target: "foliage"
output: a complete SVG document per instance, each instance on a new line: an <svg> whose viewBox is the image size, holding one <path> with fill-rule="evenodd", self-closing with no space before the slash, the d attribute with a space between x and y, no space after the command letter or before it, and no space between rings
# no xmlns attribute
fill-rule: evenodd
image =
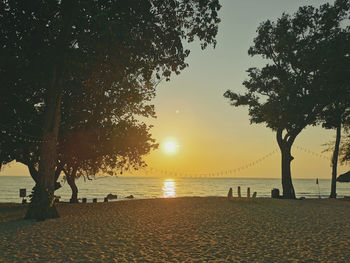
<svg viewBox="0 0 350 263"><path fill-rule="evenodd" d="M321 112L332 102L329 94L336 91L334 87L334 78L328 80L327 70L333 66L332 56L335 51L328 51L344 47L345 41L340 42L344 44L338 47L339 43L334 40L341 36L340 24L349 17L349 2L344 0L337 0L333 5L325 4L317 8L310 6L301 7L294 15L283 14L275 23L268 20L260 24L257 30L258 34L248 52L252 56L259 55L269 62L262 68L251 68L247 70L249 78L243 83L248 92L242 95L229 90L223 95L231 101L232 106L248 106L251 123L264 123L275 132L282 155L282 182L284 195L290 198L295 197L290 175L290 163L293 158L290 151L296 137L307 125L316 125Z"/></svg>
<svg viewBox="0 0 350 263"><path fill-rule="evenodd" d="M4 101L8 101L6 111L13 115L12 122L3 122L10 125L10 129L17 130L22 126L26 128L32 125L27 117L25 123L20 123L20 118L15 114L26 112L26 108L21 106L25 101L32 111L37 105L45 118L41 126L37 131L36 136L43 136L45 142L40 145L39 172L39 179L52 178L57 156L55 148L59 127L66 129L67 133L75 129L94 129L94 125L87 127L83 124L85 116L96 116L100 120L106 117L106 123L117 125L119 120L112 119L114 114L109 115L111 102L119 92L126 88L130 92L135 92L122 100L126 106L120 107L127 112L115 113L114 116L120 116L124 114L150 116L153 110L151 106L134 107L132 112L129 108L130 100L139 99L138 106L144 100L149 88L153 89L156 80L170 79L172 73L179 74L187 65L185 61L190 52L183 47L183 41L190 42L198 38L203 49L210 45L214 45L219 21L217 12L220 8L218 0L176 0L154 1L145 0L79 1L60 0L50 1L34 1L30 2L15 0L0 2L0 29L1 39L0 84L1 88L0 105ZM82 123L74 122L74 127L67 122L60 125L60 107L63 113L62 120L71 119L69 111L75 107L73 101L69 101L70 96L82 97L87 95L80 118ZM49 184L47 189L52 189L52 180L43 180ZM92 104L89 99L95 100Z"/></svg>
<svg viewBox="0 0 350 263"><path fill-rule="evenodd" d="M185 59L189 54L189 50L183 49L182 40L191 41L198 37L203 48L210 44L214 45L219 21L217 12L220 8L218 0L183 0L173 1L124 0L120 1L36 1L29 3L25 1L1 1L0 6L0 43L1 47L0 54L0 105L3 116L0 122L9 129L42 137L43 121L31 120L40 106L40 111L45 113L49 95L47 91L54 78L60 78L65 96L86 96L104 96L107 91L110 100L125 87L125 83L133 83L135 93L127 96L138 96L143 99L149 88L154 89L155 79L170 78L172 72L177 74L187 66ZM63 29L66 25L67 15L64 11L69 9L68 4L73 15L67 41L61 41ZM62 74L55 75L53 70L61 61L62 54L66 54ZM110 109L104 108L99 114L106 114ZM72 107L72 103L66 101L64 107ZM122 98L126 105L130 98ZM144 106L144 112L153 110ZM34 130L28 129L32 125L37 125ZM96 107L97 103L90 106Z"/></svg>

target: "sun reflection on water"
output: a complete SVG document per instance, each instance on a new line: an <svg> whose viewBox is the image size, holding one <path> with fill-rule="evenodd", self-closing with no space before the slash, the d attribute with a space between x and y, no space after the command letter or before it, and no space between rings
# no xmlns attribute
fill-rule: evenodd
<svg viewBox="0 0 350 263"><path fill-rule="evenodd" d="M176 184L174 180L172 179L166 179L163 184L163 189L162 187L163 193L163 197L165 198L176 197Z"/></svg>

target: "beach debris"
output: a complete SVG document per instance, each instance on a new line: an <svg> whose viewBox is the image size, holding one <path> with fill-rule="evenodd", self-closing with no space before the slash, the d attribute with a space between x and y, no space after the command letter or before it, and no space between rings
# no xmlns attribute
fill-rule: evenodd
<svg viewBox="0 0 350 263"><path fill-rule="evenodd" d="M126 196L125 198L132 199L135 197L132 195L128 195L130 196Z"/></svg>
<svg viewBox="0 0 350 263"><path fill-rule="evenodd" d="M307 198L303 197L301 197L297 199L301 200L305 200Z"/></svg>
<svg viewBox="0 0 350 263"><path fill-rule="evenodd" d="M115 195L111 193L107 195L106 198L112 200L113 199L117 199L117 195Z"/></svg>
<svg viewBox="0 0 350 263"><path fill-rule="evenodd" d="M279 189L275 188L274 187L271 191L271 198L280 198L280 196Z"/></svg>
<svg viewBox="0 0 350 263"><path fill-rule="evenodd" d="M93 203L97 203L97 198L93 198Z"/></svg>
<svg viewBox="0 0 350 263"><path fill-rule="evenodd" d="M242 187L238 186L237 193L238 193L238 197L241 198L241 188Z"/></svg>
<svg viewBox="0 0 350 263"><path fill-rule="evenodd" d="M247 197L250 198L250 187L248 187L247 190Z"/></svg>
<svg viewBox="0 0 350 263"><path fill-rule="evenodd" d="M87 198L82 198L82 203L87 203Z"/></svg>
<svg viewBox="0 0 350 263"><path fill-rule="evenodd" d="M26 204L27 202L27 201L24 197L22 200L22 204Z"/></svg>
<svg viewBox="0 0 350 263"><path fill-rule="evenodd" d="M228 198L228 200L232 200L233 198L233 192L232 188L230 188L227 196Z"/></svg>
<svg viewBox="0 0 350 263"><path fill-rule="evenodd" d="M257 194L257 192L254 192L252 198L256 198Z"/></svg>

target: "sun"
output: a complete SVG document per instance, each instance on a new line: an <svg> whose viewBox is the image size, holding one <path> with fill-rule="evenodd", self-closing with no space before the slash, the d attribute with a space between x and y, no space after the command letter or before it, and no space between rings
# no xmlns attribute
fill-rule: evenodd
<svg viewBox="0 0 350 263"><path fill-rule="evenodd" d="M167 141L164 144L164 151L167 153L175 153L177 150L178 146L176 142L171 140Z"/></svg>

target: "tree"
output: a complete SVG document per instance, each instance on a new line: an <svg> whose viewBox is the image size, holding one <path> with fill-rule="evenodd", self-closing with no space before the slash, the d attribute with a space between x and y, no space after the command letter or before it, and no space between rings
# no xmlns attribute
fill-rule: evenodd
<svg viewBox="0 0 350 263"><path fill-rule="evenodd" d="M341 163L349 163L350 161L350 133L349 128L350 130L349 124L348 122L345 126L345 131L346 135L345 139L342 144L340 149Z"/></svg>
<svg viewBox="0 0 350 263"><path fill-rule="evenodd" d="M89 178L99 173L113 175L123 174L123 170L127 170L131 167L136 169L145 165L141 157L157 146L151 137L147 126L143 124L137 125L131 122L122 122L108 128L80 131L77 133L73 133L68 137L62 148L60 147L59 161L65 175L66 180L72 190L71 202L78 202L78 189L75 183L75 179L82 176Z"/></svg>
<svg viewBox="0 0 350 263"><path fill-rule="evenodd" d="M328 87L323 85L324 75L321 69L325 68L324 64L328 61L323 52L328 47L327 36L338 30L340 21L346 19L347 0L336 1L334 5L326 4L317 9L311 6L300 7L296 13L292 16L285 14L275 22L268 20L262 23L257 30L258 35L254 40L254 44L248 51L250 56L260 55L269 61L262 69L252 68L248 69L249 79L243 83L248 91L242 95L229 90L223 95L230 100L233 106L248 106L251 123L264 123L276 133L276 137L281 153L283 198L296 198L291 176L291 162L294 158L291 153L292 146L296 138L306 126L316 124L318 117L329 101L324 99Z"/></svg>
<svg viewBox="0 0 350 263"><path fill-rule="evenodd" d="M150 127L136 120L135 116L150 117L155 117L153 105L147 104L155 95L155 89L156 83L151 83L142 89L135 80L129 77L117 90L107 86L98 90L86 87L82 90L81 85L67 86L64 92L62 108L62 118L59 137L58 152L58 161L56 166L55 179L56 182L61 172L65 174L67 181L72 190L72 201L77 202L78 189L75 183L75 178L84 175L94 175L99 172L115 174L116 169L127 169L131 166L135 168L145 165L141 157L157 146L149 133ZM0 163L5 164L13 160L20 162L27 166L34 181L38 182L39 143L35 139L18 136L18 131L11 134L0 134L0 142L4 150L0 152ZM43 123L42 107L37 106L35 111L21 117L24 126L28 128L34 123ZM40 133L41 124L31 128L31 134Z"/></svg>
<svg viewBox="0 0 350 263"><path fill-rule="evenodd" d="M338 27L331 35L327 36L328 48L324 50L326 54L325 58L328 59L326 63L323 63L324 68L321 69L324 79L323 83L329 90L325 99L331 102L326 107L321 115L322 126L327 129L336 129L336 140L333 148L332 161L332 174L330 198L336 198L336 184L337 172L338 158L340 147L342 127L349 122L350 116L350 34L350 26L342 28L339 24ZM348 4L348 8L344 8L344 12L350 15L350 4Z"/></svg>
<svg viewBox="0 0 350 263"><path fill-rule="evenodd" d="M117 90L107 85L100 90L92 88L86 88L82 91L77 87L65 91L62 108L62 119L59 137L58 158L58 163L65 175L66 179L72 190L71 202L77 202L78 189L75 183L75 177L94 175L100 172L112 175L131 166L136 168L145 165L141 157L157 146L149 133L149 127L135 118L139 116L150 117L155 117L153 105L147 104L155 96L155 84L150 83L143 89L133 78L128 78L128 81L122 82Z"/></svg>
<svg viewBox="0 0 350 263"><path fill-rule="evenodd" d="M191 41L198 37L203 49L209 44L215 45L215 38L219 21L217 13L220 7L218 0L184 0L150 1L146 0L98 1L37 1L29 3L23 1L2 1L0 11L2 45L1 56L5 58L0 65L0 79L5 78L4 84L7 87L18 85L20 92L29 87L29 94L42 94L44 110L43 142L40 148L39 171L39 181L35 188L36 200L42 200L42 206L32 201L30 214L35 218L42 219L57 216L55 209L50 205L54 190L54 175L57 162L57 142L61 117L61 102L64 89L69 83L80 80L83 86L93 84L97 90L101 84L98 80L110 81L111 87L118 88L120 80L131 75L137 76L139 82L145 84L153 77L169 79L172 72L177 74L188 65L184 62L190 51L183 48L182 40Z"/></svg>

